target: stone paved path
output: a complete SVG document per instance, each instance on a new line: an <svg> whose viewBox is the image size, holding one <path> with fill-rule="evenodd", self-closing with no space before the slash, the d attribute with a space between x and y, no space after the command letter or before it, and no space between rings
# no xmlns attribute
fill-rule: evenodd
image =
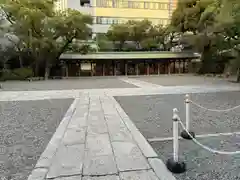
<svg viewBox="0 0 240 180"><path fill-rule="evenodd" d="M113 96L151 95L154 94L174 94L194 92L211 92L220 91L239 90L239 87L233 86L193 86L163 87L149 83L124 79L123 81L140 86L140 88L102 89L66 90L58 91L37 91L0 92L0 101L28 100L41 99L67 98L71 97L75 98L45 150L42 154L37 163L28 180L43 180L47 179L62 180L175 180L174 176L167 170L163 162L157 156L155 152L118 103Z"/></svg>

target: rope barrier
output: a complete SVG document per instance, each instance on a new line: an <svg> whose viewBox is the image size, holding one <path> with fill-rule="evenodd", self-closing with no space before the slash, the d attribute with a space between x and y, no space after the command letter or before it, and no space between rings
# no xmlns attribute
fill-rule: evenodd
<svg viewBox="0 0 240 180"><path fill-rule="evenodd" d="M198 107L208 111L217 112L226 112L231 111L240 107L240 105L227 109L221 109L223 110L218 109L220 110L216 109L209 109L203 106L202 106L191 100L188 101L192 102L190 103Z"/></svg>
<svg viewBox="0 0 240 180"><path fill-rule="evenodd" d="M195 133L191 131L190 130L190 124L191 120L190 113L190 104L192 104L198 107L208 111L217 112L227 112L236 109L240 107L240 105L227 109L222 110L218 109L210 109L203 106L191 100L190 99L188 93L185 97L185 101L186 119L185 118L186 124L186 128L185 126L181 120L178 114L178 111L175 107L173 110L173 158L168 159L166 165L166 166L171 172L176 173L182 173L186 171L186 166L184 162L179 160L178 155L179 148L178 133L178 124L179 122L183 130L181 133L181 137L185 139L191 140L196 144L207 151L208 151L215 154L228 155L235 155L240 154L240 151L223 151L214 149L203 144L198 141L195 137Z"/></svg>
<svg viewBox="0 0 240 180"><path fill-rule="evenodd" d="M204 149L208 151L216 154L229 155L233 155L240 154L240 151L231 151L233 152L229 151L222 151L216 150L204 145L195 139L188 131L185 127L182 121L179 119L179 121L178 121L182 127L184 131L185 130L186 131L193 141L195 143Z"/></svg>

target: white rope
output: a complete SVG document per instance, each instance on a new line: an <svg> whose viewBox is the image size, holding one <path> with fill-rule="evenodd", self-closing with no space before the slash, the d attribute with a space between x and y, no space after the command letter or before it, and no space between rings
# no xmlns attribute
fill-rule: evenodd
<svg viewBox="0 0 240 180"><path fill-rule="evenodd" d="M233 155L240 154L240 151L236 151L230 152L232 151L228 152L230 151L222 151L216 150L204 145L195 139L186 129L184 125L180 119L179 118L179 122L182 127L184 131L186 131L188 135L192 138L193 142L195 143L204 149L208 151L216 154L229 155Z"/></svg>
<svg viewBox="0 0 240 180"><path fill-rule="evenodd" d="M209 109L198 104L191 100L189 100L192 104L200 108L204 109L208 111L217 112L226 112L236 109L240 107L240 105L227 109L221 109L223 110L219 109L220 110L216 109Z"/></svg>

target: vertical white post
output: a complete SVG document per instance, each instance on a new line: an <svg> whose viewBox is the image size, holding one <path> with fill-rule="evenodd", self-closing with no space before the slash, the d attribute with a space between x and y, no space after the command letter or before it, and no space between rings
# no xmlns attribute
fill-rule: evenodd
<svg viewBox="0 0 240 180"><path fill-rule="evenodd" d="M186 94L185 99L186 113L186 129L189 133L190 127L190 105L189 96L190 95Z"/></svg>
<svg viewBox="0 0 240 180"><path fill-rule="evenodd" d="M178 125L179 117L177 113L178 113L178 111L175 107L173 110L173 158L174 162L178 162L179 159L178 158L179 145L178 138Z"/></svg>
<svg viewBox="0 0 240 180"><path fill-rule="evenodd" d="M185 99L185 105L186 121L186 132L184 129L181 133L181 137L185 139L191 140L194 136L195 138L195 133L191 131L190 124L191 119L190 118L190 101L189 96L190 95L186 94Z"/></svg>
<svg viewBox="0 0 240 180"><path fill-rule="evenodd" d="M182 161L179 158L179 147L178 130L178 124L180 120L179 116L178 115L178 111L175 107L173 110L173 158L168 159L166 163L166 168L167 166L168 170L174 173L182 173L186 171L186 164Z"/></svg>

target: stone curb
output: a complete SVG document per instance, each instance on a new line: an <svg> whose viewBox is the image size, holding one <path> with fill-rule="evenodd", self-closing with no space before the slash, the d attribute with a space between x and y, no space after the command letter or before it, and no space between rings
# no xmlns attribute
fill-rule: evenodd
<svg viewBox="0 0 240 180"><path fill-rule="evenodd" d="M43 153L41 155L35 167L32 172L28 178L28 180L44 180L45 177L51 164L51 161L55 154L59 146L69 123L73 114L74 114L76 107L79 101L79 98L76 98L70 106L60 123L57 129L47 146Z"/></svg>
<svg viewBox="0 0 240 180"><path fill-rule="evenodd" d="M146 158L158 157L157 153L156 153L150 145L145 138L137 128L133 122L132 122L128 116L121 107L115 99L113 98L115 102L115 106L120 116L127 127L131 133L134 139L141 150L143 154Z"/></svg>
<svg viewBox="0 0 240 180"><path fill-rule="evenodd" d="M144 156L147 158L148 162L158 178L160 179L158 180L176 180L176 179L171 172L168 171L165 165L161 159L159 159L157 154L152 147L147 141L145 138L137 128L133 122L132 122L128 116L124 111L119 104L114 98L115 97L109 97L113 99L113 103L115 103L115 106L120 116L132 135L137 144L141 150Z"/></svg>
<svg viewBox="0 0 240 180"><path fill-rule="evenodd" d="M162 180L176 180L176 179L171 172L169 172L167 168L166 167L166 166L162 160L158 158L148 158L148 161L150 165L159 179Z"/></svg>

